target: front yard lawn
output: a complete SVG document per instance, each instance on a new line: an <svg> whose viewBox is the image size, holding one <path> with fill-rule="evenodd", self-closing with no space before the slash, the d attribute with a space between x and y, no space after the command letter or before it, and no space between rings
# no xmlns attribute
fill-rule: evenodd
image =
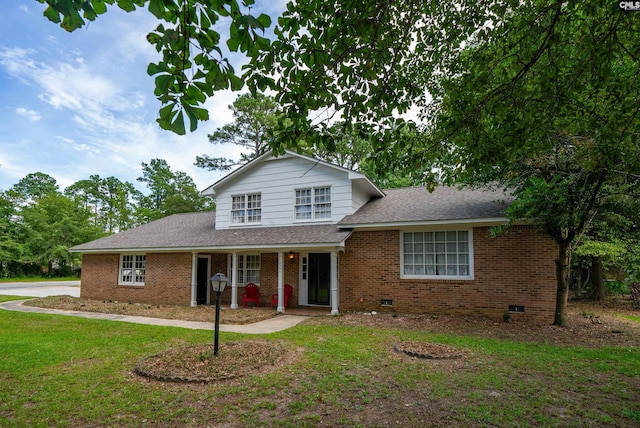
<svg viewBox="0 0 640 428"><path fill-rule="evenodd" d="M272 342L296 351L296 358L272 370L254 370L246 376L207 384L166 383L137 376L132 371L143 358L172 349L213 343L213 332L141 325L52 315L0 311L0 426L154 426L296 427L307 426L418 427L431 426L604 426L637 427L640 423L640 357L637 336L622 341L619 337L637 334L638 322L628 318L630 330L610 330L615 346L601 340L580 345L555 340L555 334L566 334L554 328L541 328L549 340L526 341L510 333L510 324L467 321L472 328L463 331L431 328L428 322L416 323L396 319L376 323L363 316L316 317L284 332L261 336L221 333L221 343L249 341ZM462 353L462 359L420 359L396 352L393 345L406 342L443 344ZM601 329L598 317L593 325Z"/></svg>

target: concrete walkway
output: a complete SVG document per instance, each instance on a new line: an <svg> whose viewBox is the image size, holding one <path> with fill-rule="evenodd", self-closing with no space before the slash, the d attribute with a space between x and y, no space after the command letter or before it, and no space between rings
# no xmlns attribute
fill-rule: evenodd
<svg viewBox="0 0 640 428"><path fill-rule="evenodd" d="M138 316L128 316L122 315L51 309L41 308L22 305L27 300L14 300L0 303L0 309L23 312L52 314L59 315L74 316L83 318L100 319L115 321L162 326L178 327L190 329L214 330L214 323L153 318ZM287 329L296 325L308 318L307 316L289 315L278 315L272 318L251 324L241 325L220 325L220 332L229 332L251 334L267 334L281 331Z"/></svg>

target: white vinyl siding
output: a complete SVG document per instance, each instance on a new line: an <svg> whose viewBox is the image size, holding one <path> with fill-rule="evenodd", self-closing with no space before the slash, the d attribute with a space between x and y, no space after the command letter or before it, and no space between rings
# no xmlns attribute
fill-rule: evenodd
<svg viewBox="0 0 640 428"><path fill-rule="evenodd" d="M251 283L260 284L260 271L261 267L260 260L260 255L239 255L237 262L237 283L241 286Z"/></svg>
<svg viewBox="0 0 640 428"><path fill-rule="evenodd" d="M401 232L401 278L456 279L473 279L473 271L472 230L449 230L442 231Z"/></svg>
<svg viewBox="0 0 640 428"><path fill-rule="evenodd" d="M232 196L231 209L231 224L261 223L261 193L253 193L255 194L235 195Z"/></svg>
<svg viewBox="0 0 640 428"><path fill-rule="evenodd" d="M119 285L130 285L139 286L144 285L146 273L146 254L123 254L120 256L119 271Z"/></svg>
<svg viewBox="0 0 640 428"><path fill-rule="evenodd" d="M325 217L320 221L336 223L345 216L353 213L352 185L347 173L322 165L304 161L298 158L288 157L281 157L268 160L256 166L235 180L225 184L222 188L217 189L218 193L216 197L216 229L219 230L240 225L244 227L259 226L263 227L280 226L287 226L297 222L310 220L296 220L295 205L295 189L310 189L319 185L330 188L330 212L325 209ZM246 195L259 192L261 196L261 223L235 223L232 217L232 196Z"/></svg>
<svg viewBox="0 0 640 428"><path fill-rule="evenodd" d="M295 189L295 203L294 212L296 221L304 221L325 220L331 218L331 187L315 187L317 188Z"/></svg>

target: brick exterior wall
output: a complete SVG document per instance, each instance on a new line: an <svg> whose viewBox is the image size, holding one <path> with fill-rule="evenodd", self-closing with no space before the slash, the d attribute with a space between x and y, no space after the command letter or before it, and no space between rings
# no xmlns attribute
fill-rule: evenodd
<svg viewBox="0 0 640 428"><path fill-rule="evenodd" d="M340 310L392 310L396 312L446 314L478 314L500 319L508 310L510 305L524 306L524 313L511 313L511 317L524 317L541 322L552 322L555 306L556 281L555 276L555 259L557 248L555 242L528 226L515 226L504 236L491 239L489 227L473 228L474 280L446 280L400 279L400 231L378 231L354 232L347 241L345 253L340 255ZM380 306L381 299L392 299L392 306Z"/></svg>
<svg viewBox="0 0 640 428"><path fill-rule="evenodd" d="M371 231L355 232L347 239L345 252L339 254L340 311L357 310L391 310L401 313L478 314L500 319L511 305L524 306L524 313L511 313L512 318L523 317L542 322L552 322L555 306L556 279L554 262L557 251L555 243L529 226L515 226L504 237L490 238L488 227L473 228L474 280L429 280L400 278L400 231ZM191 300L192 255L188 253L147 253L145 286L118 286L119 254L84 254L83 259L81 297L102 300L112 300L158 304L172 304L189 305ZM262 253L261 261L260 305L269 307L272 294L277 294L277 253ZM294 264L285 253L283 282L293 284L294 291L288 307L297 307L298 297L299 253ZM227 254L211 254L211 274L218 272L228 273ZM222 304L231 304L231 286L222 295ZM381 306L381 299L392 300L392 306ZM238 287L237 301L240 306L243 287Z"/></svg>
<svg viewBox="0 0 640 428"><path fill-rule="evenodd" d="M119 254L83 254L83 260L81 286L81 297L99 300L109 300L155 304L170 304L189 305L191 296L191 269L192 257L190 253L146 253L146 271L145 286L118 285Z"/></svg>

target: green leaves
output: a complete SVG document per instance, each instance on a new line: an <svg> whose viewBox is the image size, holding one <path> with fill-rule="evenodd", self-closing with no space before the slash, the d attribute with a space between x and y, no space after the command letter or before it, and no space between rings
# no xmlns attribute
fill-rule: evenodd
<svg viewBox="0 0 640 428"><path fill-rule="evenodd" d="M42 3L49 5L43 13L45 17L54 23L58 24L67 31L71 32L85 25L85 19L88 21L94 21L98 15L105 13L107 10L107 4L113 4L114 0L36 0ZM130 8L133 4L131 0L127 0L123 6Z"/></svg>
<svg viewBox="0 0 640 428"><path fill-rule="evenodd" d="M59 14L57 10L50 6L45 9L43 15L52 22L56 23L60 23L61 21Z"/></svg>
<svg viewBox="0 0 640 428"><path fill-rule="evenodd" d="M203 106L207 98L213 95L215 91L228 89L239 91L244 87L245 79L234 71L224 53L222 46L226 46L231 52L241 52L251 59L270 48L270 41L262 35L271 22L271 18L264 14L254 17L250 12L249 6L254 2L245 0L241 3L234 0L37 0L48 5L44 13L49 20L72 32L106 11L108 3L128 12L146 4L149 11L162 22L146 38L162 56L161 60L147 67L148 74L155 77L155 94L162 104L157 121L162 128L181 134L185 133L189 121L188 129L194 132L199 121L208 120L209 114ZM214 26L221 17L228 17L229 38L222 44L221 36ZM267 81L263 79L260 86L264 88Z"/></svg>
<svg viewBox="0 0 640 428"><path fill-rule="evenodd" d="M181 134L186 132L185 120L189 120L189 131L195 131L198 121L209 119L208 112L202 106L208 97L212 96L216 90L230 89L239 92L244 86L244 79L236 74L225 57L220 46L221 38L219 33L212 28L212 24L218 21L220 16L230 16L229 30L230 36L226 43L229 50L233 52L240 51L251 56L269 47L269 41L257 34L256 30L264 30L270 23L270 18L264 14L255 19L251 14L243 15L239 4L234 1L213 1L203 4L192 2L185 2L177 5L175 11L162 9L160 5L161 1L157 0L152 6L156 14L162 14L165 20L178 23L176 28L166 28L161 24L147 38L163 56L163 60L148 67L148 73L153 76L157 74L155 94L163 104L159 114L158 122L162 128Z"/></svg>

